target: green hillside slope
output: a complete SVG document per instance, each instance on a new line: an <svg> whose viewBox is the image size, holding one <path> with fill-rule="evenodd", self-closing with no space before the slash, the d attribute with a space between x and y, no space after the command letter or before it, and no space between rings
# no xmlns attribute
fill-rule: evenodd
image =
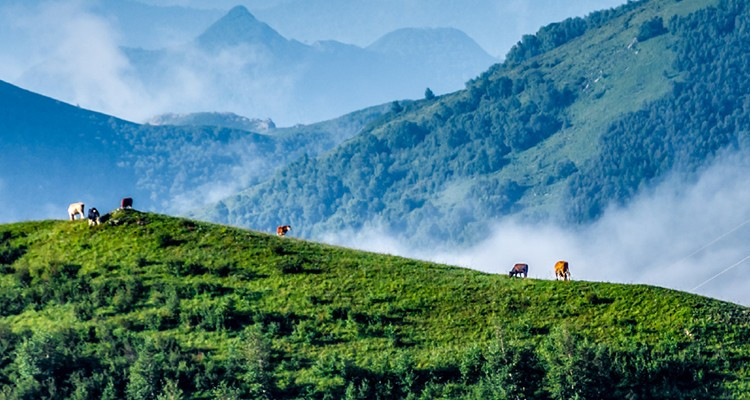
<svg viewBox="0 0 750 400"><path fill-rule="evenodd" d="M269 398L344 399L511 399L750 398L750 309L681 292L646 286L520 279L389 256L356 251L255 232L134 211L116 211L101 226L90 227L84 222L46 221L0 225L0 398L209 399Z"/></svg>
<svg viewBox="0 0 750 400"><path fill-rule="evenodd" d="M389 116L330 153L293 163L270 180L224 200L205 216L217 221L266 230L285 220L306 237L322 237L329 232L374 225L422 244L440 242L471 243L484 234L486 223L514 214L524 219L587 222L597 218L611 203L623 203L671 172L691 173L723 151L747 147L750 116L748 109L750 64L746 52L750 31L744 21L750 17L750 7L742 0L654 0L637 2L544 27L534 36L525 36L501 63L467 84L466 90L393 108Z"/></svg>

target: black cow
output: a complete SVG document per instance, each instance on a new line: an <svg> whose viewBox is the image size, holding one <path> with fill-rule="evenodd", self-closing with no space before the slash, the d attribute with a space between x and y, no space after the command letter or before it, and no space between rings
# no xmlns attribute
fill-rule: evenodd
<svg viewBox="0 0 750 400"><path fill-rule="evenodd" d="M528 271L528 264L522 263L518 263L513 266L509 273L509 277L520 276L521 274L524 278L527 277Z"/></svg>
<svg viewBox="0 0 750 400"><path fill-rule="evenodd" d="M97 209L93 207L89 209L88 216L88 220L89 226L99 225L100 223L100 214Z"/></svg>

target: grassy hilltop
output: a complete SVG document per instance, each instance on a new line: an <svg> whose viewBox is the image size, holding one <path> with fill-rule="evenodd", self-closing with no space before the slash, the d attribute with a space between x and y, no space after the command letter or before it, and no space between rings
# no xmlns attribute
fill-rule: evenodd
<svg viewBox="0 0 750 400"><path fill-rule="evenodd" d="M85 222L45 221L0 225L0 398L202 398L423 399L554 398L747 398L750 386L750 311L745 307L675 291L641 285L515 279L465 269L323 245L290 238L135 211L115 211L107 223L90 229Z"/></svg>

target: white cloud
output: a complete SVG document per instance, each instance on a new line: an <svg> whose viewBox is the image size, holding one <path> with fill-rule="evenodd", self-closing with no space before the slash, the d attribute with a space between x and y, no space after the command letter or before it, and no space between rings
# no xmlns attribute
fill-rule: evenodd
<svg viewBox="0 0 750 400"><path fill-rule="evenodd" d="M358 248L463 266L493 273L506 274L515 262L527 262L530 266L530 278L554 279L552 267L557 260L569 260L573 279L626 283L643 283L693 292L750 306L749 283L750 259L694 290L701 284L750 254L750 189L746 179L750 171L750 161L737 155L722 157L721 161L705 169L697 179L686 181L684 176L671 176L654 189L641 194L625 207L609 209L599 221L587 226L563 226L552 224L527 224L512 220L497 222L486 239L472 246L442 250L410 248L399 238L374 227L341 235L327 235L326 241Z"/></svg>
<svg viewBox="0 0 750 400"><path fill-rule="evenodd" d="M262 160L254 157L258 150L249 145L247 149L243 146L242 150L236 148L223 150L224 157L237 157L239 161L220 177L196 187L187 188L182 185L173 189L170 198L162 204L168 213L183 214L210 204L214 204L248 187L250 181L257 178L257 171L267 170L270 166L262 164Z"/></svg>
<svg viewBox="0 0 750 400"><path fill-rule="evenodd" d="M13 15L15 34L29 39L24 52L3 56L0 60L6 62L4 69L9 76L24 71L17 79L8 79L13 83L33 91L73 104L137 122L142 122L158 114L170 112L229 111L244 115L265 117L273 115L293 120L302 118L303 114L292 111L291 102L295 99L290 92L294 86L295 73L291 68L288 74L270 73L274 66L267 65L268 55L260 49L240 46L210 54L189 45L161 53L154 64L133 65L120 46L116 27L108 20L96 14L89 8L95 4L82 1L63 2L50 0L22 7L2 8L3 21Z"/></svg>
<svg viewBox="0 0 750 400"><path fill-rule="evenodd" d="M12 9L15 30L27 38L29 48L16 56L16 63L24 66L25 72L13 82L34 91L74 104L129 119L139 120L149 114L153 104L136 78L127 59L118 46L118 38L108 21L96 15L87 8L94 4L81 1L46 1Z"/></svg>

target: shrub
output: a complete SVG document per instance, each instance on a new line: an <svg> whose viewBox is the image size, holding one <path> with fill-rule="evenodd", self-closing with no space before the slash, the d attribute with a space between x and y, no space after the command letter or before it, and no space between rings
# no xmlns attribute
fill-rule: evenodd
<svg viewBox="0 0 750 400"><path fill-rule="evenodd" d="M464 383L472 383L477 381L481 377L482 366L486 361L482 349L477 346L473 346L464 353L459 363L459 370Z"/></svg>
<svg viewBox="0 0 750 400"><path fill-rule="evenodd" d="M17 314L21 312L25 307L27 302L24 296L24 290L19 284L18 280L10 276L6 277L0 276L0 317Z"/></svg>
<svg viewBox="0 0 750 400"><path fill-rule="evenodd" d="M10 367L15 385L15 395L19 398L43 398L55 393L65 394L64 382L72 371L70 366L77 365L75 357L75 344L72 336L69 332L53 333L42 330L36 330L30 338L26 339L16 348L14 360Z"/></svg>
<svg viewBox="0 0 750 400"><path fill-rule="evenodd" d="M317 329L317 326L315 322L308 320L303 320L298 322L295 326L291 336L292 340L293 340L299 343L310 344L314 344L321 336Z"/></svg>
<svg viewBox="0 0 750 400"><path fill-rule="evenodd" d="M651 19L643 23L640 28L639 32L636 38L639 42L643 42L649 39L663 34L667 32L667 30L661 17L656 16Z"/></svg>
<svg viewBox="0 0 750 400"><path fill-rule="evenodd" d="M597 399L610 398L615 391L617 382L612 369L612 360L608 351L605 347L593 345L586 339L563 328L553 331L547 338L542 354L547 371L545 378L545 382L552 399Z"/></svg>
<svg viewBox="0 0 750 400"><path fill-rule="evenodd" d="M25 253L27 249L26 246L17 246L19 247L12 246L6 243L7 244L0 245L0 265L11 265Z"/></svg>
<svg viewBox="0 0 750 400"><path fill-rule="evenodd" d="M178 246L184 242L175 238L169 234L161 233L156 238L156 243L158 248L164 248L174 246Z"/></svg>
<svg viewBox="0 0 750 400"><path fill-rule="evenodd" d="M115 277L99 280L92 281L91 285L93 290L91 295L94 304L98 307L110 305L114 307L116 311L121 312L129 311L140 299L144 293L142 279L137 276L115 276Z"/></svg>
<svg viewBox="0 0 750 400"><path fill-rule="evenodd" d="M167 262L167 270L172 274L176 276L185 276L200 275L208 272L209 271L206 267L199 263L195 262L186 262L178 260L171 260Z"/></svg>
<svg viewBox="0 0 750 400"><path fill-rule="evenodd" d="M299 257L286 256L281 260L277 262L276 266L277 270L283 274L292 274L304 272L304 268L303 267L305 260Z"/></svg>
<svg viewBox="0 0 750 400"><path fill-rule="evenodd" d="M257 399L270 399L272 394L271 375L271 348L268 340L257 327L252 327L243 331L233 348L227 361L227 376L232 376L240 385L246 397Z"/></svg>
<svg viewBox="0 0 750 400"><path fill-rule="evenodd" d="M435 98L435 95L432 90L429 87L425 89L425 91L424 96L426 100L431 100Z"/></svg>
<svg viewBox="0 0 750 400"><path fill-rule="evenodd" d="M484 356L486 361L482 366L483 377L479 386L482 397L496 399L539 398L543 392L542 384L545 373L541 360L530 345L501 339L491 345Z"/></svg>

